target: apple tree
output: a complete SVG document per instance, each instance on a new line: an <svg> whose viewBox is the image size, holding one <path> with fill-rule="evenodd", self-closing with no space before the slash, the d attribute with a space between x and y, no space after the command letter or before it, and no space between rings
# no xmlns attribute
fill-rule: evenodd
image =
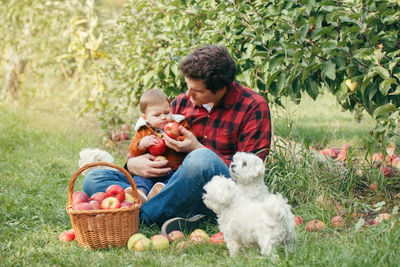
<svg viewBox="0 0 400 267"><path fill-rule="evenodd" d="M315 100L321 92L328 91L332 93L343 108L352 112L359 118L362 111L366 111L378 121L373 133L381 141L386 134L396 135L399 117L400 89L400 2L393 0L318 1L314 0L278 0L274 1L256 0L239 1L197 0L132 0L126 5L124 13L119 17L115 27L108 31L104 39L108 57L99 66L102 79L101 88L95 89L99 100L95 105L100 111L105 108L103 99L108 99L107 107L117 111L136 105L143 90L156 87L173 96L185 90L185 84L178 68L180 60L197 46L210 43L224 45L229 49L238 66L237 80L259 92L271 103L282 105L281 98L288 97L298 103L303 95L308 94Z"/></svg>

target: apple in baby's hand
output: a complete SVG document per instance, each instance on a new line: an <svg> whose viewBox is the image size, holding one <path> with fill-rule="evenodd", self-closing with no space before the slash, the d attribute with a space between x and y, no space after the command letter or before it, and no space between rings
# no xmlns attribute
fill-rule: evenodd
<svg viewBox="0 0 400 267"><path fill-rule="evenodd" d="M101 204L101 209L116 209L120 208L121 204L119 200L117 198L113 197L108 197L104 199Z"/></svg>
<svg viewBox="0 0 400 267"><path fill-rule="evenodd" d="M306 230L310 232L314 232L319 231L323 229L325 225L325 223L319 220L312 220L307 224L306 229Z"/></svg>
<svg viewBox="0 0 400 267"><path fill-rule="evenodd" d="M89 202L91 200L96 200L100 202L101 203L105 198L105 193L103 192L98 192L94 194L89 198Z"/></svg>
<svg viewBox="0 0 400 267"><path fill-rule="evenodd" d="M65 231L60 234L59 236L59 240L65 242L70 242L74 240L75 239L75 235L73 229L71 229L66 231Z"/></svg>
<svg viewBox="0 0 400 267"><path fill-rule="evenodd" d="M85 192L81 191L75 191L72 196L72 205L75 206L75 205L81 203L90 201L88 196Z"/></svg>
<svg viewBox="0 0 400 267"><path fill-rule="evenodd" d="M120 202L122 202L123 201L125 197L125 193L124 189L121 186L114 184L108 187L105 192L105 198L111 197L115 197Z"/></svg>
<svg viewBox="0 0 400 267"><path fill-rule="evenodd" d="M169 236L171 242L176 242L183 241L185 237L184 236L183 232L182 232L178 230L173 230L175 231L170 232L168 236Z"/></svg>
<svg viewBox="0 0 400 267"><path fill-rule="evenodd" d="M215 234L210 237L210 243L213 244L225 244L224 237L223 233L221 232Z"/></svg>
<svg viewBox="0 0 400 267"><path fill-rule="evenodd" d="M168 159L164 156L158 156L153 160L156 161L164 161Z"/></svg>
<svg viewBox="0 0 400 267"><path fill-rule="evenodd" d="M90 203L86 202L82 202L80 203L79 203L74 206L73 205L73 210L94 210L94 208Z"/></svg>
<svg viewBox="0 0 400 267"><path fill-rule="evenodd" d="M100 202L97 200L90 200L89 203L90 204L93 206L93 209L97 210L101 209L101 202Z"/></svg>
<svg viewBox="0 0 400 267"><path fill-rule="evenodd" d="M204 230L200 229L196 229L190 234L189 239L194 242L196 243L209 242L209 236Z"/></svg>
<svg viewBox="0 0 400 267"><path fill-rule="evenodd" d="M150 238L151 242L152 240L152 245L155 250L165 250L169 248L169 241L167 237L163 235L155 235Z"/></svg>
<svg viewBox="0 0 400 267"><path fill-rule="evenodd" d="M169 136L169 137L173 139L177 139L180 136L181 132L179 128L179 124L175 121L168 123L164 126L164 133Z"/></svg>
<svg viewBox="0 0 400 267"><path fill-rule="evenodd" d="M120 204L120 208L128 207L132 207L133 203L129 202L124 200L124 202L123 200Z"/></svg>
<svg viewBox="0 0 400 267"><path fill-rule="evenodd" d="M148 148L149 153L154 156L158 156L164 153L166 149L166 145L165 140L161 138L157 138L157 144L153 145Z"/></svg>
<svg viewBox="0 0 400 267"><path fill-rule="evenodd" d="M296 226L299 225L306 223L305 222L301 216L295 216L295 224Z"/></svg>

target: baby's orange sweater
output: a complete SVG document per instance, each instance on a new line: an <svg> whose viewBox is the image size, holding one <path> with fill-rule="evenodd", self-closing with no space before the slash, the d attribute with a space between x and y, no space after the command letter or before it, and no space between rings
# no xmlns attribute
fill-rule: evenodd
<svg viewBox="0 0 400 267"><path fill-rule="evenodd" d="M156 132L147 124L140 127L137 131L130 144L129 149L130 157L135 157L143 154L147 152L147 149L143 150L139 149L138 145L141 139L146 136L151 135L156 135ZM168 147L167 147L165 152L162 154L168 159L168 166L173 170L177 170L182 163L184 159L187 154L186 152L178 152ZM193 131L185 120L184 120L178 124L191 132L195 135L194 131ZM177 138L182 141L186 136L181 136Z"/></svg>

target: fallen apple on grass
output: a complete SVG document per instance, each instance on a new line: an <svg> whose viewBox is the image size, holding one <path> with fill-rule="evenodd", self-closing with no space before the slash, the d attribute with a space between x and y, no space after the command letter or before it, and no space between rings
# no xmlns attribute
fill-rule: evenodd
<svg viewBox="0 0 400 267"><path fill-rule="evenodd" d="M141 252L149 250L152 248L152 241L146 237L146 238L139 239L136 243L135 241L134 248L135 252Z"/></svg>
<svg viewBox="0 0 400 267"><path fill-rule="evenodd" d="M377 225L381 223L385 220L389 220L390 218L390 214L388 213L382 213L380 214L376 217L374 218L372 223L373 225Z"/></svg>
<svg viewBox="0 0 400 267"><path fill-rule="evenodd" d="M125 198L125 192L123 188L120 185L114 184L108 187L105 192L105 198L111 197L115 197L119 202L122 202Z"/></svg>
<svg viewBox="0 0 400 267"><path fill-rule="evenodd" d="M295 224L296 226L299 225L306 223L305 222L301 216L295 216Z"/></svg>
<svg viewBox="0 0 400 267"><path fill-rule="evenodd" d="M204 230L200 229L196 229L191 233L189 237L190 241L194 242L195 243L209 242L209 236Z"/></svg>
<svg viewBox="0 0 400 267"><path fill-rule="evenodd" d="M161 235L155 235L150 238L150 239L152 242L152 248L159 251L161 250L165 250L169 248L169 241L167 237L163 235L159 234Z"/></svg>
<svg viewBox="0 0 400 267"><path fill-rule="evenodd" d="M173 230L175 231L170 232L168 236L169 236L171 242L176 242L183 241L185 238L184 234L182 234L184 233L178 230Z"/></svg>
<svg viewBox="0 0 400 267"><path fill-rule="evenodd" d="M210 237L210 243L213 244L225 244L224 237L224 236L222 232L219 232L215 234Z"/></svg>
<svg viewBox="0 0 400 267"><path fill-rule="evenodd" d="M129 250L133 250L134 248L134 244L135 246L136 242L143 238L147 238L146 236L140 233L137 233L133 235L128 239L127 247Z"/></svg>
<svg viewBox="0 0 400 267"><path fill-rule="evenodd" d="M104 199L101 204L101 209L116 209L120 208L121 204L121 203L117 198L113 197L108 197Z"/></svg>
<svg viewBox="0 0 400 267"><path fill-rule="evenodd" d="M310 232L316 232L324 229L325 225L325 223L319 220L313 220L309 221L306 227L306 230Z"/></svg>
<svg viewBox="0 0 400 267"><path fill-rule="evenodd" d="M375 182L374 182L369 185L369 189L373 191L377 190L378 186L379 185Z"/></svg>
<svg viewBox="0 0 400 267"><path fill-rule="evenodd" d="M339 216L336 216L332 218L331 221L333 227L336 228L340 228L344 226L344 221L343 217Z"/></svg>
<svg viewBox="0 0 400 267"><path fill-rule="evenodd" d="M58 238L59 238L60 241L66 242L70 242L74 240L75 239L75 235L73 229L72 229L65 231L60 234Z"/></svg>

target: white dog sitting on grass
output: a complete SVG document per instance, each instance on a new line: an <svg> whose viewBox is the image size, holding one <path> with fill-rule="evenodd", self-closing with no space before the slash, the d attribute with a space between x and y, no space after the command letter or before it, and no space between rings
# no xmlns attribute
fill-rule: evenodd
<svg viewBox="0 0 400 267"><path fill-rule="evenodd" d="M203 201L205 205L216 213L220 231L224 234L224 239L227 245L229 252L232 257L242 248L256 246L260 248L261 254L275 256L275 247L282 244L288 246L289 251L293 249L295 238L296 237L294 216L291 211L291 207L283 197L279 194L270 194L265 184L262 187L257 179L249 179L250 176L254 178L261 167L255 169L254 162L256 156L249 154L240 154L240 162L236 161L237 156L232 163L230 171L234 174L236 181L222 176L214 176L211 181L204 186L206 192L203 196ZM262 160L256 160L256 165L263 164ZM247 181L244 185L239 183L239 181ZM251 192L252 184L255 191Z"/></svg>
<svg viewBox="0 0 400 267"><path fill-rule="evenodd" d="M79 163L79 168L87 164L91 163L100 162L104 162L113 163L114 159L112 155L106 151L95 148L96 149L90 148L85 148L80 151L79 156L80 156ZM81 173L84 175L91 170L96 168L113 169L113 168L105 166L97 166L85 170Z"/></svg>

